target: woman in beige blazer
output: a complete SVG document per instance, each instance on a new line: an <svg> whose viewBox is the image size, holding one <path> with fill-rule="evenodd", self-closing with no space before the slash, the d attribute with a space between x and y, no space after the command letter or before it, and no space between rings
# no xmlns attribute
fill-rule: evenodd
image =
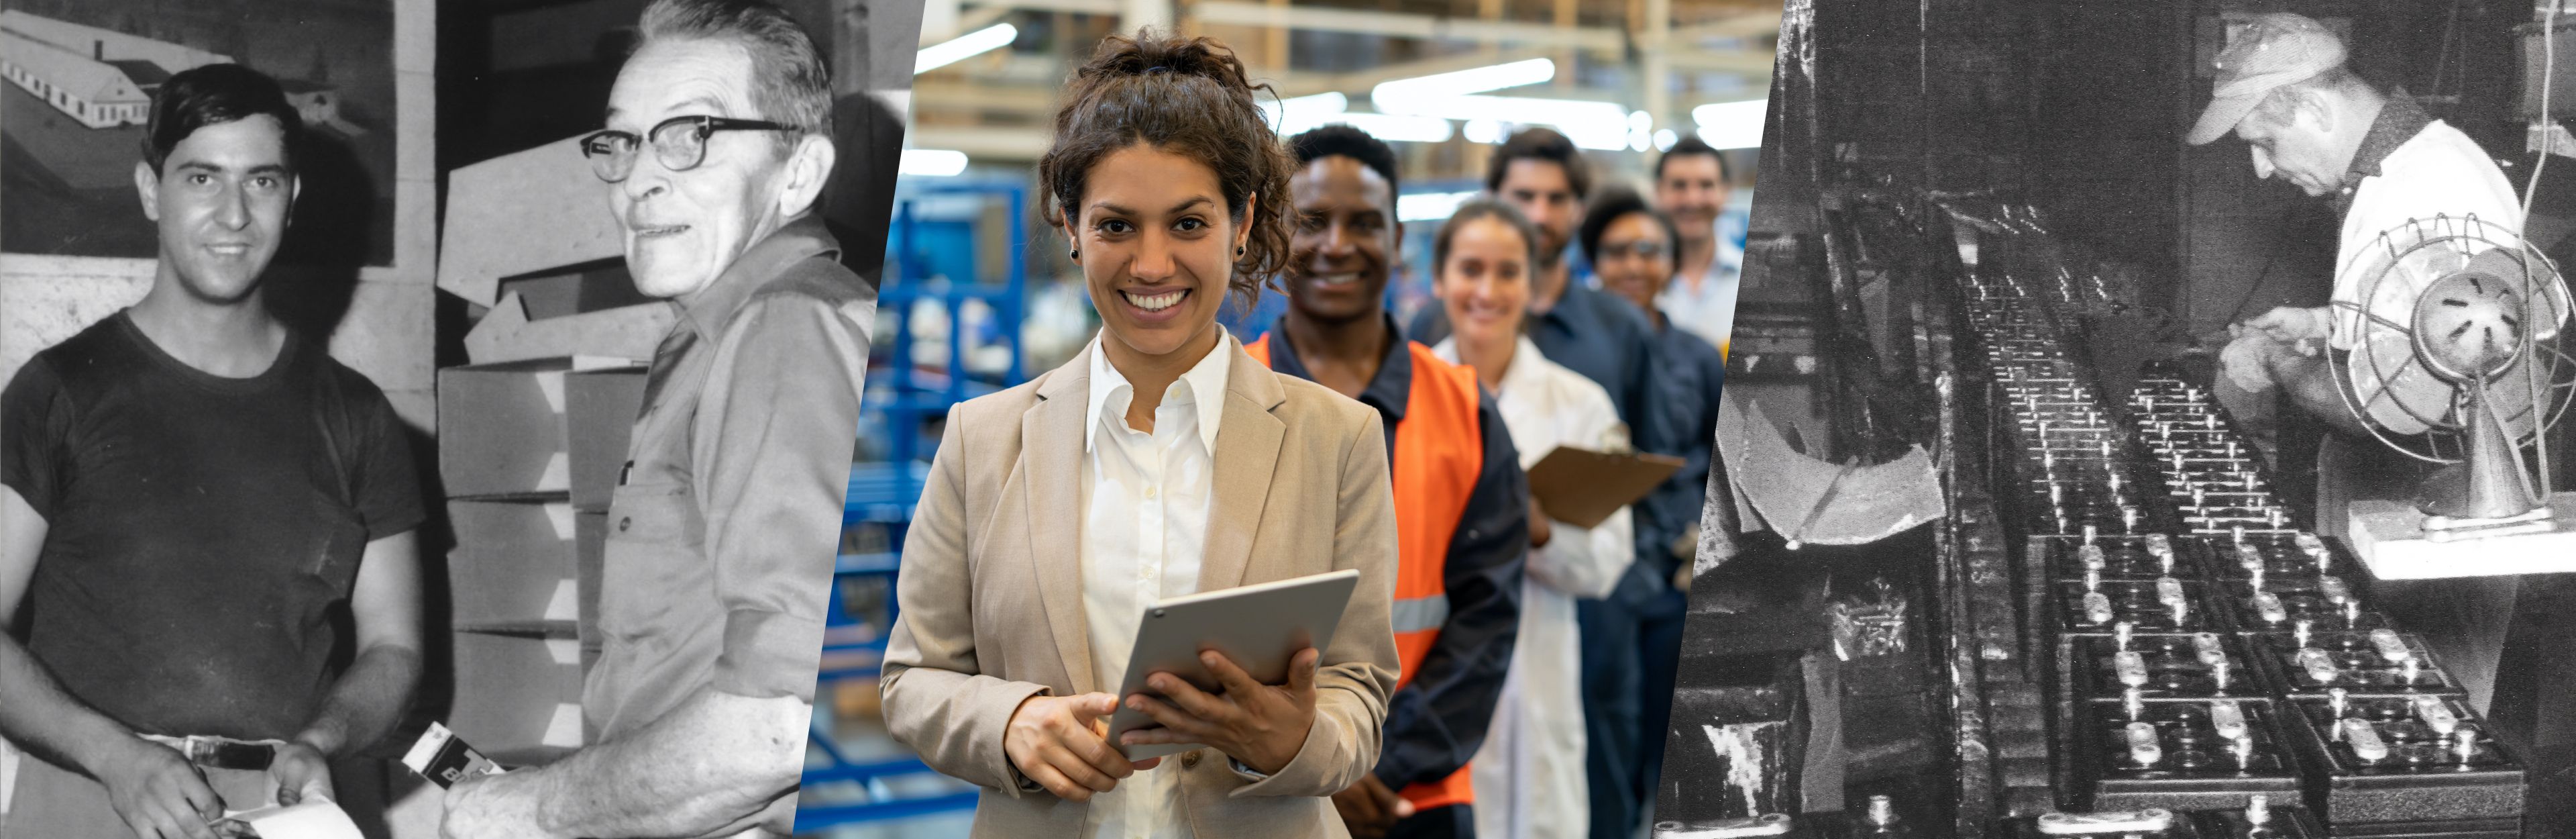
<svg viewBox="0 0 2576 839"><path fill-rule="evenodd" d="M959 405L951 414L905 545L898 590L901 612L883 666L884 713L892 732L936 770L984 787L974 824L977 837L1300 837L1345 835L1326 797L1358 780L1376 762L1385 707L1398 673L1388 609L1398 560L1385 439L1372 409L1252 361L1214 319L1228 292L1250 296L1287 260L1288 161L1257 105L1239 60L1212 39L1111 37L1070 82L1052 148L1038 164L1052 222L1067 230L1104 329L1074 360L1024 385ZM1153 676L1150 695L1115 696L1142 609L1159 599L1338 570L1359 569L1362 581L1328 646L1293 658L1286 685L1260 685L1211 652L1224 691L1204 694L1166 673ZM1125 735L1129 741L1207 744L1177 757L1129 763L1104 741L1105 721L1124 701L1163 725Z"/></svg>

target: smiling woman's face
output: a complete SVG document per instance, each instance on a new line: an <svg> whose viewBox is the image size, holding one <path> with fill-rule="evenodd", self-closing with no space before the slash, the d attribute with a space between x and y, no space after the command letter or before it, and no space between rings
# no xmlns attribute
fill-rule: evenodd
<svg viewBox="0 0 2576 839"><path fill-rule="evenodd" d="M1245 237L1228 213L1216 172L1196 160L1139 143L1103 156L1088 174L1072 228L1088 290L1105 326L1103 344L1112 364L1151 363L1179 352L1191 364L1208 351L1217 337L1216 315L1231 280L1235 250Z"/></svg>
<svg viewBox="0 0 2576 839"><path fill-rule="evenodd" d="M1454 231L1450 249L1443 263L1436 267L1435 295L1441 300L1454 332L1464 339L1489 344L1517 340L1530 296L1529 244L1517 228L1500 218L1489 216L1473 219Z"/></svg>

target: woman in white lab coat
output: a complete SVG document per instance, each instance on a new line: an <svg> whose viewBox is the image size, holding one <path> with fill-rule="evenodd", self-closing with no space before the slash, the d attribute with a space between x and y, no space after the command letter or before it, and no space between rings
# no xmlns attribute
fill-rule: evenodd
<svg viewBox="0 0 2576 839"><path fill-rule="evenodd" d="M1591 529L1551 520L1534 499L1531 503L1531 536L1518 637L1504 688L1485 742L1473 760L1477 834L1486 839L1548 839L1585 836L1589 822L1577 599L1608 595L1634 558L1630 512L1624 508ZM1629 446L1611 398L1601 386L1545 358L1523 332L1538 239L1531 223L1506 203L1476 199L1460 206L1434 239L1434 290L1454 331L1433 350L1444 359L1471 366L1494 398L1526 469L1559 445L1623 451Z"/></svg>

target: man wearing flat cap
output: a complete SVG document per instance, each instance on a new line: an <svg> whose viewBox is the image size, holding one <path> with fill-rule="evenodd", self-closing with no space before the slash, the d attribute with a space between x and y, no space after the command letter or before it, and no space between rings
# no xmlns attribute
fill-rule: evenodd
<svg viewBox="0 0 2576 839"><path fill-rule="evenodd" d="M2417 219L2473 217L2502 232L2519 234L2523 217L2513 187L2490 157L2468 135L2428 114L2401 91L2384 94L2346 68L2344 41L2314 19L2286 13L2255 16L2218 56L2213 96L2185 141L2204 145L2231 133L2248 145L2257 176L2286 180L2312 197L2332 199L2343 214L2329 305L2311 308L2281 307L2231 327L2237 337L2222 354L2219 396L2240 417L2278 386L2286 400L2329 426L2318 451L2317 531L2327 536L2343 535L2352 499L2410 499L2428 472L2417 462L2378 443L2339 392L2327 354L2351 352L2364 312L2409 322L2413 299L2362 301L2362 287L2377 272L2371 256L2382 234ZM2493 693L2500 647L2515 598L2515 577L2383 584L2381 603L2409 625L2423 627L2440 658L2469 689L2473 704L2484 712Z"/></svg>

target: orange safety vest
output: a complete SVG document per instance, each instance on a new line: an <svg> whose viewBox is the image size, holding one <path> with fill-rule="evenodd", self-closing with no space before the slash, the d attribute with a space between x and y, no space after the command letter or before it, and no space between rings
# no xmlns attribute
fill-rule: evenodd
<svg viewBox="0 0 2576 839"><path fill-rule="evenodd" d="M1479 387L1472 369L1443 361L1420 343L1408 342L1413 374L1404 418L1396 425L1391 468L1399 541L1399 572L1393 595L1392 622L1401 668L1398 689L1408 684L1445 624L1449 609L1445 585L1445 566L1453 535L1481 473L1484 453L1479 423ZM1473 802L1469 767L1464 765L1441 781L1413 784L1398 792L1419 810ZM1271 363L1267 334L1244 349L1265 367Z"/></svg>

